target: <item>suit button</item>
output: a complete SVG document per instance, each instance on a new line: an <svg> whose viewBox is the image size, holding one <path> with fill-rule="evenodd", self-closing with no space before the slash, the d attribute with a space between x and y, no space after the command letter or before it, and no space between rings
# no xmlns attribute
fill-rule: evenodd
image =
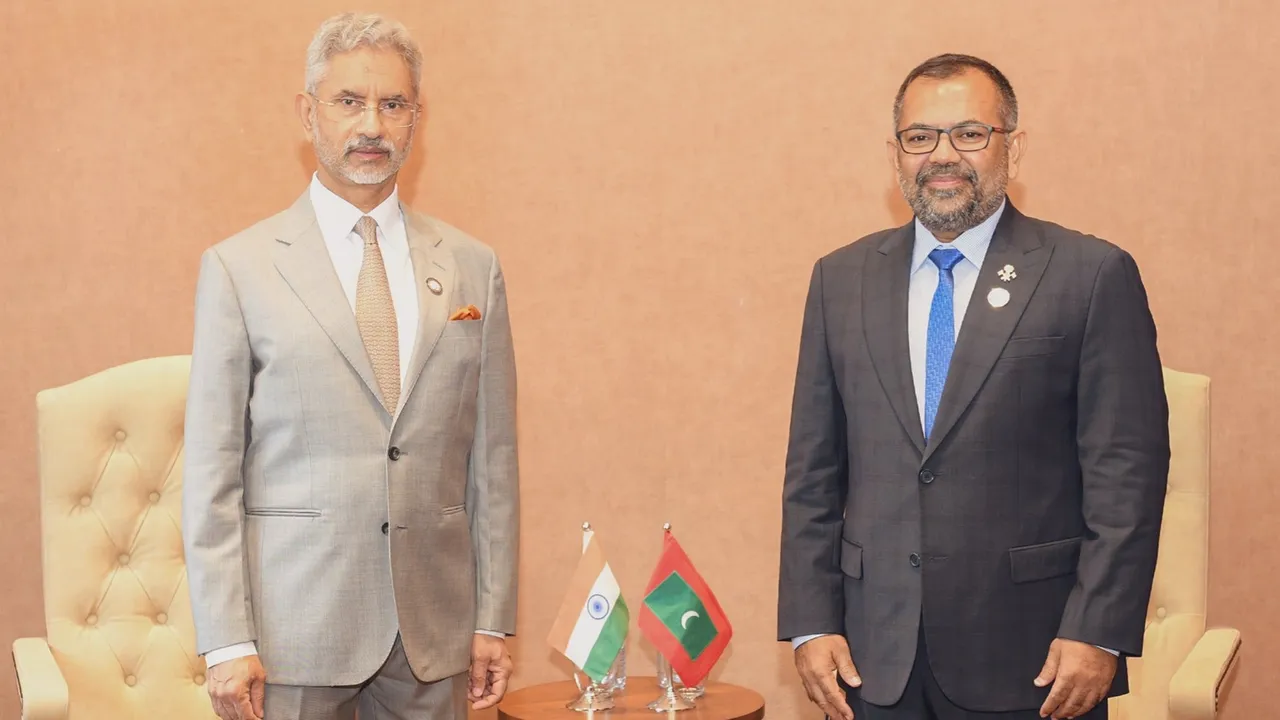
<svg viewBox="0 0 1280 720"><path fill-rule="evenodd" d="M923 469L919 474L919 481L925 484L930 484L935 478L934 474L928 469Z"/></svg>
<svg viewBox="0 0 1280 720"><path fill-rule="evenodd" d="M385 522L381 525L381 530L384 535L389 535L389 523Z"/></svg>
<svg viewBox="0 0 1280 720"><path fill-rule="evenodd" d="M921 564L921 560L920 555L916 553L912 553L909 557L909 561L912 567L918 568Z"/></svg>
<svg viewBox="0 0 1280 720"><path fill-rule="evenodd" d="M393 461L398 460L401 456L401 450L397 447L392 446L388 452L388 457Z"/></svg>

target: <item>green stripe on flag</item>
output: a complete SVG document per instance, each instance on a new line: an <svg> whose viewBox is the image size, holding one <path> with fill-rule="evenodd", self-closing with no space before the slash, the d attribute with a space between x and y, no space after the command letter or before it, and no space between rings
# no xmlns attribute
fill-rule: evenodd
<svg viewBox="0 0 1280 720"><path fill-rule="evenodd" d="M593 681L599 682L607 675L626 638L629 626L629 609L620 594L589 654L583 670Z"/></svg>

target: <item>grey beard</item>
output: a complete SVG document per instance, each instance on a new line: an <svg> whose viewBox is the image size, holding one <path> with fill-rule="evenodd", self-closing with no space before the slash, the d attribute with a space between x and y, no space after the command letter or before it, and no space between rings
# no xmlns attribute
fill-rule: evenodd
<svg viewBox="0 0 1280 720"><path fill-rule="evenodd" d="M947 212L939 211L921 189L911 199L910 204L921 224L932 233L958 234L978 225L988 217L999 207L1000 197L988 198L975 187L969 200L960 207ZM940 199L952 197L957 193L948 190L946 194L938 193L933 196Z"/></svg>
<svg viewBox="0 0 1280 720"><path fill-rule="evenodd" d="M321 163L333 173L345 178L352 183L363 185L372 185L381 184L398 172L411 150L413 142L412 135L403 151L397 152L389 142L378 140L360 140L348 143L339 154L333 152L318 134L314 143L314 148ZM382 169L355 169L345 162L345 153L359 147L372 147L387 151L389 163Z"/></svg>
<svg viewBox="0 0 1280 720"><path fill-rule="evenodd" d="M978 225L988 218L998 209L1004 198L1003 188L1006 181L1002 176L999 191L990 195L986 194L973 171L952 165L927 167L910 180L899 176L899 183L904 196L921 224L933 234L959 234ZM949 200L965 192L965 187L952 190L928 191L924 184L931 178L938 175L956 175L965 178L969 183L970 198L958 208L944 212L937 209L934 200ZM1004 176L1003 168L998 168L997 172Z"/></svg>

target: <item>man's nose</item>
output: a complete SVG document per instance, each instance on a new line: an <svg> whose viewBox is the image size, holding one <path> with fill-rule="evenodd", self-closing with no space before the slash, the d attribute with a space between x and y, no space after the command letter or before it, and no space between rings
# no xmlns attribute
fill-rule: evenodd
<svg viewBox="0 0 1280 720"><path fill-rule="evenodd" d="M378 108L375 107L371 109L366 108L362 111L356 127L360 135L371 138L381 138L383 133L382 116Z"/></svg>
<svg viewBox="0 0 1280 720"><path fill-rule="evenodd" d="M937 145L930 155L931 161L940 164L951 164L959 161L960 157L951 142L949 134L941 133Z"/></svg>

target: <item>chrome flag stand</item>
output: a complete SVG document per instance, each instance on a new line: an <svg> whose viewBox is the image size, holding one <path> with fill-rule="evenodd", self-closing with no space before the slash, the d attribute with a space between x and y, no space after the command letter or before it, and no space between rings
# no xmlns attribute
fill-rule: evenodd
<svg viewBox="0 0 1280 720"><path fill-rule="evenodd" d="M647 705L648 709L658 712L667 712L693 709L697 706L693 699L681 688L677 688L674 679L674 672L670 664L663 655L659 654L658 659L658 682L663 694Z"/></svg>

